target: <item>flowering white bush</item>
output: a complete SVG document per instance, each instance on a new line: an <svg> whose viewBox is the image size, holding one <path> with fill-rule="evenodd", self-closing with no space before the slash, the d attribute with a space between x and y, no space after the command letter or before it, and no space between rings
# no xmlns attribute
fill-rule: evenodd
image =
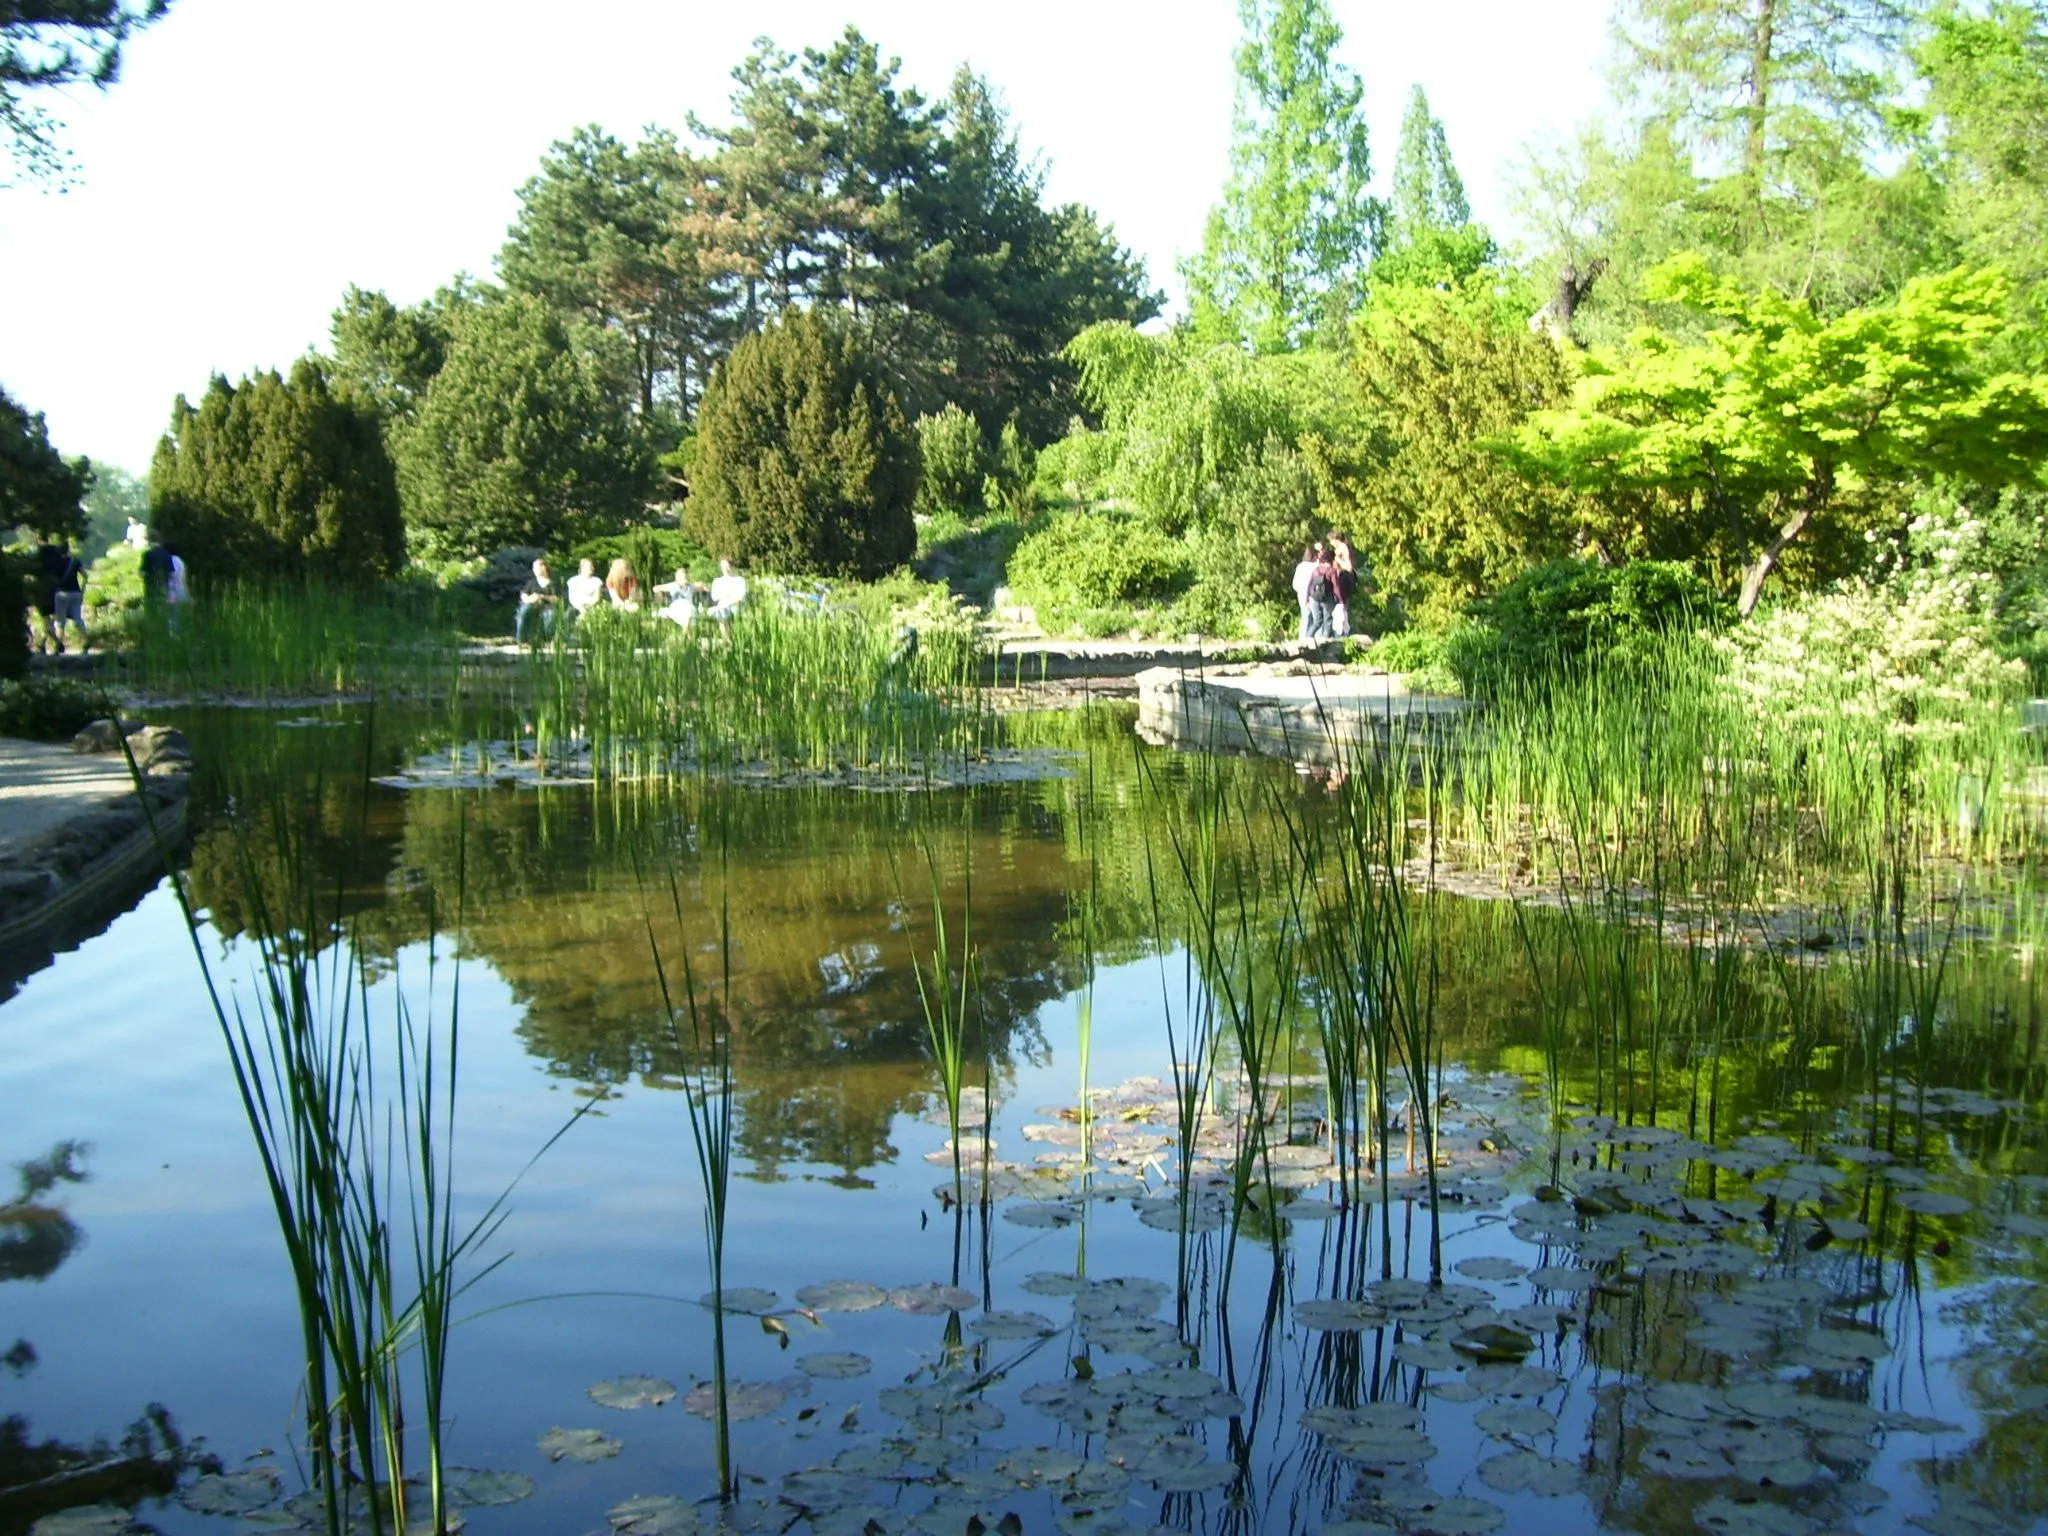
<svg viewBox="0 0 2048 1536"><path fill-rule="evenodd" d="M2008 701L2027 677L2023 664L2002 658L1996 651L1990 610L2000 584L1980 567L1984 524L1958 511L1923 514L1912 522L1905 547L1879 555L1876 576L1781 603L1715 641L1726 661L1725 686L1757 715L1795 734L1837 733L1862 726L1893 738L1950 739L1968 730L1971 720Z"/></svg>

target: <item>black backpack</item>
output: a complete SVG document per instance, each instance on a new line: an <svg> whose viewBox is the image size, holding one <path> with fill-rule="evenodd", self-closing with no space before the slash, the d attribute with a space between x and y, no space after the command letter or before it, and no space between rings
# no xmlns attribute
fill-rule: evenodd
<svg viewBox="0 0 2048 1536"><path fill-rule="evenodd" d="M1308 583L1307 594L1310 601L1330 605L1336 601L1337 592L1328 567L1317 565Z"/></svg>

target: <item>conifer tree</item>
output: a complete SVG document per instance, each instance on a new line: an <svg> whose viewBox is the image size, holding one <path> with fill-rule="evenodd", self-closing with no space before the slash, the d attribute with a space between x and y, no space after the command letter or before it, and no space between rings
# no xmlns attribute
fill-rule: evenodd
<svg viewBox="0 0 2048 1536"><path fill-rule="evenodd" d="M150 474L151 523L200 575L257 577L315 575L348 581L368 580L394 573L403 560L403 531L395 481L374 411L365 403L333 392L319 363L301 358L286 379L273 371L259 373L234 386L217 374L196 406L180 395L174 404L170 429L159 443Z"/></svg>
<svg viewBox="0 0 2048 1536"><path fill-rule="evenodd" d="M0 388L0 528L22 528L77 537L83 534L87 523L81 502L91 482L91 466L83 459L67 462L50 442L43 413L30 413Z"/></svg>
<svg viewBox="0 0 2048 1536"><path fill-rule="evenodd" d="M912 510L919 483L919 444L869 350L855 332L814 312L794 312L741 343L716 373L701 408L692 497L686 508L686 529L715 555L779 571L871 579L910 559L916 545Z"/></svg>
<svg viewBox="0 0 2048 1536"><path fill-rule="evenodd" d="M1237 79L1230 178L1208 225L1202 253L1186 270L1197 327L1216 339L1246 340L1263 353L1296 349L1352 298L1356 282L1378 241L1384 209L1366 190L1371 164L1360 80L1332 56L1342 35L1325 0L1239 0L1243 39L1236 56Z"/></svg>
<svg viewBox="0 0 2048 1536"><path fill-rule="evenodd" d="M1431 111L1424 89L1415 84L1404 114L1394 169L1386 247L1375 262L1372 275L1375 284L1402 283L1424 286L1454 286L1496 258L1497 248L1485 230L1474 223L1464 186L1451 155L1444 127Z"/></svg>

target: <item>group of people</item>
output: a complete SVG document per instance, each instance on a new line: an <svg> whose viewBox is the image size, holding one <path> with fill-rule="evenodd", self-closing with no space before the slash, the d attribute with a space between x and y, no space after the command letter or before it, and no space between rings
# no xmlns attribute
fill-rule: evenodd
<svg viewBox="0 0 2048 1536"><path fill-rule="evenodd" d="M1350 609L1357 587L1357 560L1352 546L1343 534L1333 533L1325 540L1316 542L1306 548L1293 574L1292 585L1300 607L1299 639L1316 640L1350 635Z"/></svg>
<svg viewBox="0 0 2048 1536"><path fill-rule="evenodd" d="M80 653L90 649L90 636L85 619L84 592L88 573L85 565L62 534L46 534L34 553L30 607L37 632L31 635L38 652L64 654L68 632L75 632ZM140 563L146 600L171 608L174 621L177 607L188 599L185 563L140 521L130 516L123 542L142 551Z"/></svg>
<svg viewBox="0 0 2048 1536"><path fill-rule="evenodd" d="M693 582L687 565L676 568L672 581L657 583L645 589L631 563L622 557L613 560L604 578L598 577L594 560L581 559L577 574L558 586L545 557L534 560L529 577L520 590L515 616L515 640L526 644L528 623L539 623L541 637L552 637L560 614L572 623L602 605L626 612L642 612L652 598L655 612L686 629L700 615L722 622L730 620L746 602L749 590L748 579L736 573L731 559L720 559L720 574L704 587Z"/></svg>

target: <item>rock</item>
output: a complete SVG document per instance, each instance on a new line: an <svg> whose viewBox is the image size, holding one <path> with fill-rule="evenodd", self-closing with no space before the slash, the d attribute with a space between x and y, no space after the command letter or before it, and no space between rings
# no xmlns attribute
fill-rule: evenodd
<svg viewBox="0 0 2048 1536"><path fill-rule="evenodd" d="M142 726L128 733L127 742L139 771L145 774L182 771L189 768L191 760L188 740L181 731L169 727Z"/></svg>
<svg viewBox="0 0 2048 1536"><path fill-rule="evenodd" d="M83 754L95 754L110 753L119 750L122 739L122 732L118 723L111 719L100 719L92 722L76 733L71 742L72 751Z"/></svg>
<svg viewBox="0 0 2048 1536"><path fill-rule="evenodd" d="M0 872L0 922L28 913L54 898L59 890L59 879L52 871L45 869L24 869Z"/></svg>

